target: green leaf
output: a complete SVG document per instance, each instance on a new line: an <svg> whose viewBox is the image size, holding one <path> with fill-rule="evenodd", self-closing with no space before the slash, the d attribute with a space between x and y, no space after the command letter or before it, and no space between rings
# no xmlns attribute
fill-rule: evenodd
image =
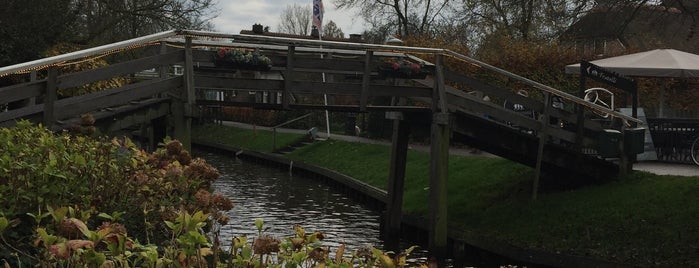
<svg viewBox="0 0 699 268"><path fill-rule="evenodd" d="M113 221L113 217L110 215L103 212L98 214L98 217L108 220Z"/></svg>
<svg viewBox="0 0 699 268"><path fill-rule="evenodd" d="M245 259L250 259L252 255L252 248L248 246L246 246L242 248L241 256Z"/></svg>
<svg viewBox="0 0 699 268"><path fill-rule="evenodd" d="M262 232L263 227L264 223L264 220L262 218L259 218L255 219L255 225L258 230L258 232Z"/></svg>
<svg viewBox="0 0 699 268"><path fill-rule="evenodd" d="M89 229L84 222L76 218L69 218L68 221L81 231L82 234L86 236L85 237L89 238L92 237L92 233Z"/></svg>
<svg viewBox="0 0 699 268"><path fill-rule="evenodd" d="M9 222L7 218L5 217L0 217L0 233L1 233L9 226Z"/></svg>

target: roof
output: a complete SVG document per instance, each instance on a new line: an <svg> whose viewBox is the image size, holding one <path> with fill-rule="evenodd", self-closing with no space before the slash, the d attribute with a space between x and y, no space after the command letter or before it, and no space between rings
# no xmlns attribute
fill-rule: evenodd
<svg viewBox="0 0 699 268"><path fill-rule="evenodd" d="M694 34L696 26L691 14L674 7L667 8L663 6L649 5L639 7L626 5L622 6L595 8L577 22L570 26L562 36L562 40L585 40L616 39L635 50L647 50L659 48L673 48L694 53L699 53L699 36Z"/></svg>

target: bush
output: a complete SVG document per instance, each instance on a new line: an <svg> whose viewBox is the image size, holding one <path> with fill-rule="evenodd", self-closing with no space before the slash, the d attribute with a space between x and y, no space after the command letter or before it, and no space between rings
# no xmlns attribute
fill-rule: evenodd
<svg viewBox="0 0 699 268"><path fill-rule="evenodd" d="M124 242L137 240L162 244L176 236L166 222L175 221L182 215L204 215L207 222L226 223L228 219L225 211L232 209L232 201L220 194L209 193L211 182L219 177L219 173L202 159L193 159L178 141L168 140L152 154L139 149L129 139L100 140L78 135L56 135L44 127L32 125L28 122L19 122L15 128L0 128L0 201L3 205L0 217L0 229L4 244L0 246L0 259L14 260L18 263L35 263L41 260L60 260L79 249L99 249L99 245L111 245L107 240L111 238ZM7 244L5 238L18 243Z"/></svg>

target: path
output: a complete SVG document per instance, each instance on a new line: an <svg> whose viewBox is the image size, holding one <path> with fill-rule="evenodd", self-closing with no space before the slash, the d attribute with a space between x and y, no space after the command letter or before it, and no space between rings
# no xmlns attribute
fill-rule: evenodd
<svg viewBox="0 0 699 268"><path fill-rule="evenodd" d="M660 175L695 176L699 176L699 166L688 164L669 163L652 161L643 161L634 163L633 170L644 171ZM331 134L331 139L353 142L366 143L370 144L391 145L391 141L376 140L362 137L346 135ZM450 148L450 155L469 156L498 157L485 152L477 151L467 148ZM243 123L227 121L223 121L223 125L232 127L252 129L253 125ZM430 145L411 144L408 149L424 152L430 152ZM308 130L283 128L276 128L280 132L302 134L306 134ZM259 129L272 131L272 127L254 126ZM327 133L318 131L319 137L327 137Z"/></svg>

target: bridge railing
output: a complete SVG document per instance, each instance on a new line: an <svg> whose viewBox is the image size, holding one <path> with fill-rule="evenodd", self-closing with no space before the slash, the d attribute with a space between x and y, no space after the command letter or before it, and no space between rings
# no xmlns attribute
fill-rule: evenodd
<svg viewBox="0 0 699 268"><path fill-rule="evenodd" d="M498 74L515 81L526 88L535 98L517 95L510 89L496 86L444 69L444 81L448 84L462 84L471 93L476 93L477 97L462 91L451 90L445 95L450 102L460 101L461 108L485 115L494 121L515 126L527 130L534 134L545 131L556 140L585 147L594 152L598 133L605 127L598 122L585 118L581 120L574 111L578 107L591 112L607 113L626 122L640 123L640 120L589 102L567 93L448 50L410 47L323 41L252 35L222 34L214 34L218 38L224 38L224 41L204 40L195 40L195 45L212 48L221 47L235 47L249 49L255 49L273 57L275 64L272 70L281 72L284 77L274 81L260 82L252 79L245 81L238 79L235 82L239 87L259 92L268 92L291 94L296 96L325 94L350 96L352 100L350 104L363 110L372 98L383 96L429 99L433 97L434 89L438 87L434 79L430 82L417 84L404 80L377 80L377 67L383 59L394 57L409 57L409 53L418 53L422 55L447 56L470 65ZM196 83L198 87L224 88L234 83L233 78L229 81L223 82L216 78L197 76ZM523 111L502 111L508 104L525 106L530 115L523 115ZM549 107L550 98L558 97L566 105L566 109ZM210 51L206 53L195 53L195 59L209 62L215 52ZM335 77L328 83L320 82L320 78L310 79L311 74L321 74ZM336 84L338 77L351 78L354 74L355 81L345 81ZM189 32L193 36L208 35L208 32ZM435 78L435 66L423 60L430 65L432 73L431 78ZM546 123L539 117L546 114L551 117ZM171 38L169 42L183 42ZM583 125L582 130L577 130L577 125ZM489 97L488 101L483 100L484 95Z"/></svg>
<svg viewBox="0 0 699 268"><path fill-rule="evenodd" d="M465 111L477 106L502 123L512 123L537 132L545 131L558 138L583 144L592 139L585 133L601 130L600 125L563 110L551 109L549 100L556 96L585 110L609 114L626 122L641 123L637 119L589 102L575 96L449 50L429 48L338 42L250 35L186 31L170 31L90 49L11 66L0 68L0 76L39 69L47 69L45 78L0 89L0 98L6 103L24 103L18 107L8 107L7 111L0 114L0 122L9 122L16 118L36 116L42 113L44 122L50 122L113 105L120 105L166 92L170 88L190 87L226 91L246 90L258 94L270 93L281 97L269 102L269 108L289 108L303 103L306 108L328 109L328 105L316 102L308 96L329 95L338 97L347 96L345 103L335 104L336 108L345 106L348 111L364 111L368 108L382 108L371 100L380 97L396 97L438 99L437 104L430 106L395 107L388 103L384 109L435 109L446 110L453 100L467 100L459 104ZM76 97L60 99L56 96L58 90L79 86L112 77L131 76L141 70L174 64L194 69L194 73L178 78L167 78L161 75L154 79ZM214 68L213 56L217 47L236 47L260 50L274 59L272 71L243 77L239 71L234 74L227 74L220 68ZM171 47L183 47L173 52L162 51L151 56L77 73L60 73L56 67L68 62L154 44L161 41ZM447 56L462 62L504 76L530 88L532 93L542 96L540 100L519 96L507 89L485 84L445 69L442 61ZM408 79L382 79L376 68L383 60L396 57L404 58L425 64L432 72L433 83L421 84ZM574 131L551 127L539 118L528 118L516 112L502 111L506 101L525 106L536 114L556 117L575 125L584 125L586 129ZM465 84L471 91L489 96L491 101L487 102L461 91L446 88L447 83ZM413 57L409 53L434 56L433 63ZM185 99L191 103L197 94L186 93ZM230 104L243 105L246 101L234 101ZM182 51L190 51L190 61ZM207 100L196 101L205 105Z"/></svg>
<svg viewBox="0 0 699 268"><path fill-rule="evenodd" d="M78 115L116 106L125 105L156 96L168 91L182 87L182 77L165 77L166 71L157 71L177 64L182 65L184 61L184 54L182 49L168 52L158 40L172 36L175 31L172 31L65 54L25 63L0 68L0 76L8 80L20 81L20 83L0 88L0 105L4 111L0 113L0 125L5 126L13 125L16 120L21 118L33 120L51 126L64 119L73 118ZM112 64L105 63L103 67L93 67L103 65L95 62L99 58L123 51L129 51L131 55L140 55L134 59ZM149 70L154 70L155 76L142 75Z"/></svg>
<svg viewBox="0 0 699 268"><path fill-rule="evenodd" d="M553 95L558 96L569 102L580 106L587 110L609 114L614 117L629 122L643 124L641 120L632 117L599 105L586 101L581 98L540 83L488 64L447 49L443 49L416 47L355 43L289 38L258 35L230 34L226 34L202 31L187 31L181 31L182 35L211 37L229 39L242 44L246 43L252 48L259 47L248 43L255 43L275 44L280 47L287 46L292 46L299 47L304 46L311 47L315 50L320 51L321 47L327 49L341 49L380 52L384 51L402 53L417 53L448 56L456 58L466 63L477 66L513 79L521 83L528 85L537 90Z"/></svg>

